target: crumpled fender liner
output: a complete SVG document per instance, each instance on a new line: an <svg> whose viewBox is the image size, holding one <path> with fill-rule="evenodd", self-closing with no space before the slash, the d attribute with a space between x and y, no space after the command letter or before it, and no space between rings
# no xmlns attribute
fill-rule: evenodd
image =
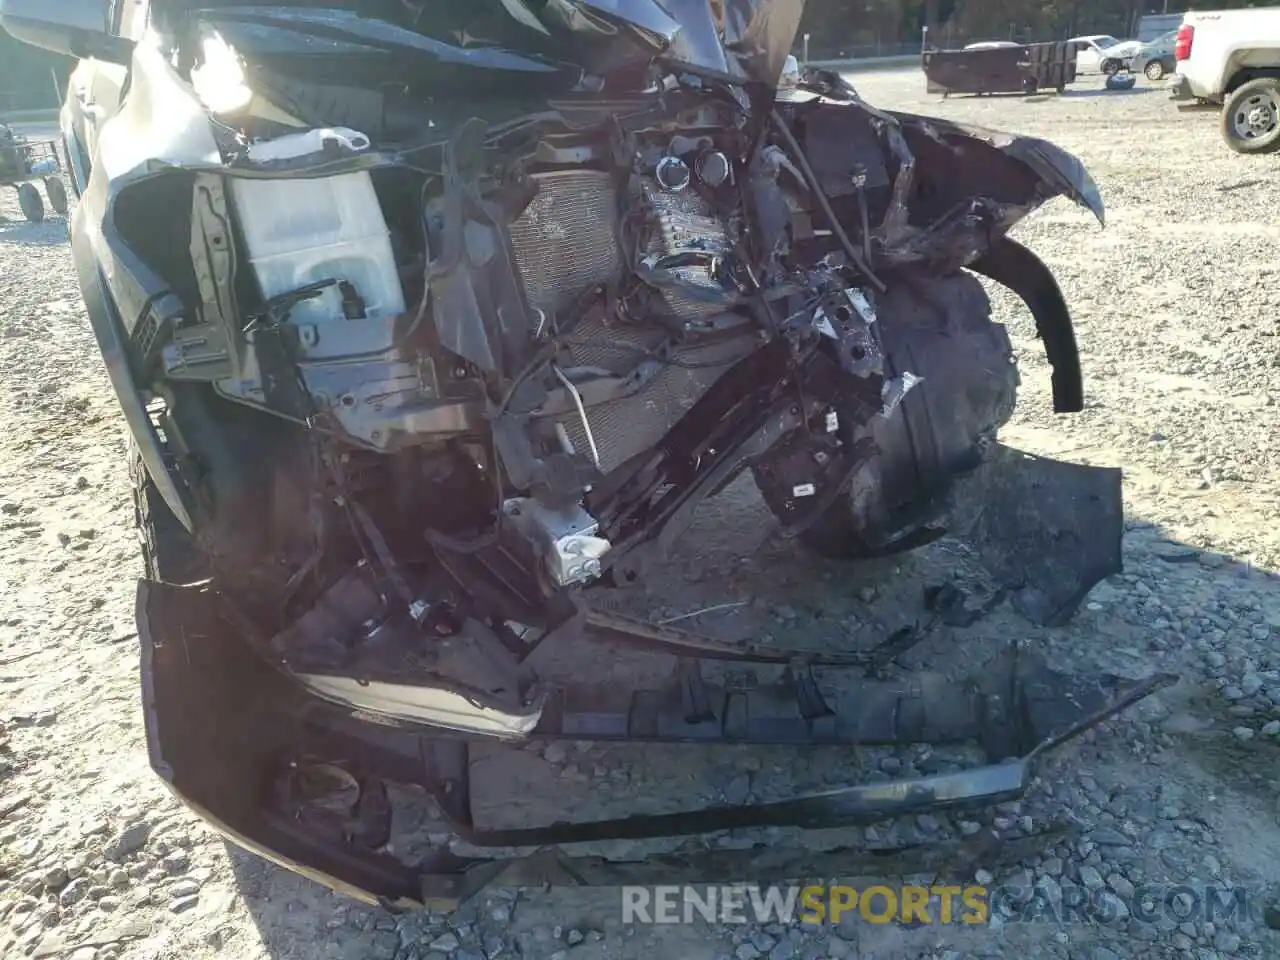
<svg viewBox="0 0 1280 960"><path fill-rule="evenodd" d="M1006 236L1000 238L981 256L968 265L969 269L986 276L1016 293L1030 309L1052 370L1051 379L1054 409L1055 413L1077 413L1084 409L1082 370L1070 311L1051 271L1034 252Z"/></svg>
<svg viewBox="0 0 1280 960"><path fill-rule="evenodd" d="M861 857L879 870L919 861L920 850L865 851L854 856L779 849L663 855L628 864L543 850L531 856L464 858L439 848L414 867L381 852L380 840L353 842L351 836L384 837L383 825L368 819L390 813L378 797L337 833L317 827L278 803L280 777L308 758L345 767L364 790L385 794L384 780L420 786L431 795L460 839L480 847L556 847L602 839L670 837L752 826L787 825L814 828L871 823L907 812L987 805L1023 795L1047 752L1173 680L1163 674L1135 684L1086 682L1038 669L1019 679L1027 658L1017 655L1006 661L1014 673L990 672L993 703L1025 734L1009 743L1036 743L1016 759L916 780L860 784L753 806L722 806L687 812L515 829L485 829L472 822L466 738L444 731L372 721L317 698L259 656L219 613L219 598L207 588L141 581L137 601L146 730L151 764L173 792L230 840L282 866L348 895L387 906L454 905L492 882L531 883L554 877L571 883L608 884L645 876L670 881L759 881L763 871L782 878L839 874ZM899 713L922 708L906 697L896 708ZM595 739L580 723L571 739ZM1001 853L982 852L985 862Z"/></svg>

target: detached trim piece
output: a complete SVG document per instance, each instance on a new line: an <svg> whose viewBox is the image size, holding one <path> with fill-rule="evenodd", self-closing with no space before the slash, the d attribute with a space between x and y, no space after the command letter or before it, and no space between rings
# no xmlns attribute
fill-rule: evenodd
<svg viewBox="0 0 1280 960"><path fill-rule="evenodd" d="M984 254L969 265L969 269L988 277L1018 294L1031 311L1052 370L1052 390L1055 413L1077 413L1084 409L1082 374L1071 315L1060 289L1051 271L1032 251L1008 237L1002 237Z"/></svg>
<svg viewBox="0 0 1280 960"><path fill-rule="evenodd" d="M1176 679L1162 674L1137 683L1060 675L1018 652L982 670L983 714L1005 721L1008 737L984 750L992 760L1015 759L912 780L858 784L761 804L512 829L488 829L473 822L467 739L444 730L372 723L324 701L259 657L220 613L220 598L206 588L141 581L137 598L145 721L151 765L175 794L230 841L344 894L393 908L453 908L490 885L753 881L839 875L852 870L962 869L966 849L987 863L1006 855L1017 859L1056 839L975 837L964 843L884 850L750 849L664 854L630 862L575 856L559 848L601 839L676 837L740 827L775 825L815 829L866 824L910 812L986 805L1022 796L1037 773L1043 755ZM420 786L432 796L452 831L471 847L496 848L494 857L463 857L441 846L410 866L381 851L389 832L378 825L387 814L385 781ZM280 782L311 761L342 765L361 787L361 800L335 823L281 803ZM912 738L948 739L949 730L935 728L951 700L967 704L975 691L970 681L928 689L929 712L919 697L901 696L896 707L897 728L909 728ZM586 705L570 739L612 739L610 718L595 715L595 723L582 723L597 707ZM675 700L670 707L686 717L688 705ZM864 681L870 691L884 682Z"/></svg>

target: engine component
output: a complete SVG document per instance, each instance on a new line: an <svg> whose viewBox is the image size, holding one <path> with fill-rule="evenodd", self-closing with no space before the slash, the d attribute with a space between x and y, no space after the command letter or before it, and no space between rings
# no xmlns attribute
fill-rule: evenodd
<svg viewBox="0 0 1280 960"><path fill-rule="evenodd" d="M730 162L724 154L718 151L709 151L699 156L696 167L699 180L708 186L714 188L721 186L728 180L731 172Z"/></svg>
<svg viewBox="0 0 1280 960"><path fill-rule="evenodd" d="M618 246L618 219L614 189L609 173L587 169L531 174L538 193L510 227L512 245L529 305L553 317L578 300L589 287L614 280L623 268Z"/></svg>
<svg viewBox="0 0 1280 960"><path fill-rule="evenodd" d="M689 184L691 180L691 172L685 161L678 157L669 156L663 158L656 164L654 175L656 180L665 190L676 192L684 190Z"/></svg>
<svg viewBox="0 0 1280 960"><path fill-rule="evenodd" d="M655 445L734 364L759 348L759 332L742 317L720 315L731 324L725 332L706 340L678 344L664 356L660 351L664 342L652 329L633 324L605 325L601 319L588 318L575 328L570 348L574 363L581 368L618 368L629 372L626 376L644 380L641 388L620 398L593 402L587 397L587 409L601 472L607 475L632 458ZM587 437L582 417L575 414L557 418L574 449L585 453L592 449L592 439ZM718 324L718 318L707 318L706 325Z"/></svg>
<svg viewBox="0 0 1280 960"><path fill-rule="evenodd" d="M504 502L503 514L534 546L553 581L561 587L598 578L601 573L601 559L611 546L608 540L596 535L599 529L599 523L579 505L556 509L529 498L516 498Z"/></svg>
<svg viewBox="0 0 1280 960"><path fill-rule="evenodd" d="M651 180L643 180L642 191L649 213L649 232L645 250L655 262L685 254L698 254L694 265L669 267L669 274L681 284L691 287L694 293L703 292L704 297L683 294L679 289L664 289L661 294L666 307L673 315L689 325L724 310L724 287L712 271L716 259L733 249L725 225L716 215L709 201L694 190L672 191Z"/></svg>

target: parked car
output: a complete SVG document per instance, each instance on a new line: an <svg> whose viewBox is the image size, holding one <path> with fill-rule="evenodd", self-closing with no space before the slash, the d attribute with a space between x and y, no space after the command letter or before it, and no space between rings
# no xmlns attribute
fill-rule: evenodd
<svg viewBox="0 0 1280 960"><path fill-rule="evenodd" d="M1174 53L1177 31L1173 30L1143 45L1130 63L1130 70L1134 73L1142 72L1150 81L1159 81L1169 74L1173 73L1176 67L1176 60Z"/></svg>
<svg viewBox="0 0 1280 960"><path fill-rule="evenodd" d="M1095 72L1111 75L1128 68L1130 61L1142 45L1136 40L1122 41L1110 35L1087 35L1073 38L1069 41L1079 45L1076 64L1078 73L1090 73Z"/></svg>
<svg viewBox="0 0 1280 960"><path fill-rule="evenodd" d="M1280 7L1186 13L1175 39L1176 74L1169 87L1174 101L1222 104L1221 132L1229 148L1240 153L1272 153L1280 147Z"/></svg>

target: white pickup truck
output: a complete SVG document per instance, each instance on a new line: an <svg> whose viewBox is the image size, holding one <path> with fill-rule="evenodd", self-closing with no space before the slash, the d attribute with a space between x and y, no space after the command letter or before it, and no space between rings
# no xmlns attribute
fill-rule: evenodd
<svg viewBox="0 0 1280 960"><path fill-rule="evenodd" d="M1174 101L1196 101L1222 104L1222 133L1229 147L1239 153L1265 153L1280 149L1280 6L1237 10L1186 12L1175 41L1176 73L1169 83Z"/></svg>

